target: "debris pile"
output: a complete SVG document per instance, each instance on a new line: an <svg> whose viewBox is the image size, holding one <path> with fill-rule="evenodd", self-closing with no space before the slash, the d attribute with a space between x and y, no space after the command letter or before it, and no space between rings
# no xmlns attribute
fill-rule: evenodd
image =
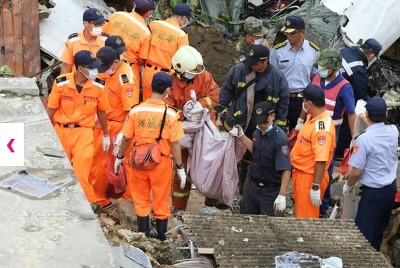
<svg viewBox="0 0 400 268"><path fill-rule="evenodd" d="M153 230L149 239L142 233L137 233L137 225L135 221L136 217L133 213L131 201L119 200L115 202L115 206L105 213L102 213L99 218L100 224L105 235L111 246L116 247L126 245L130 245L139 248L148 255L153 266L157 267L161 265L172 265L174 261L172 246L172 242L168 240L162 242L156 238L152 238L152 233L155 234Z"/></svg>

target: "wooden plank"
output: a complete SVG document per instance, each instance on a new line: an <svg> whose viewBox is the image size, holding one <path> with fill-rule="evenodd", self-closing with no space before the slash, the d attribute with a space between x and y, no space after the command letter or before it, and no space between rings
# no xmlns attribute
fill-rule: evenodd
<svg viewBox="0 0 400 268"><path fill-rule="evenodd" d="M210 255L214 254L214 248L198 248L198 253L204 255Z"/></svg>
<svg viewBox="0 0 400 268"><path fill-rule="evenodd" d="M19 75L23 75L24 71L23 46L22 44L23 40L22 19L21 12L21 1L19 0L12 0L12 9L13 19L14 41L14 55L15 69L15 73Z"/></svg>
<svg viewBox="0 0 400 268"><path fill-rule="evenodd" d="M6 5L2 8L3 14L4 35L5 49L5 55L6 63L10 68L14 73L15 71L14 52L14 48L13 25L13 20L11 11L10 11Z"/></svg>
<svg viewBox="0 0 400 268"><path fill-rule="evenodd" d="M4 3L0 5L0 66L6 65L5 64L5 49L4 32L3 15L3 7Z"/></svg>
<svg viewBox="0 0 400 268"><path fill-rule="evenodd" d="M33 75L39 72L41 68L40 55L39 23L38 4L38 0L21 0L21 12L23 19L22 27L23 31L23 48L24 70L23 75L28 76Z"/></svg>

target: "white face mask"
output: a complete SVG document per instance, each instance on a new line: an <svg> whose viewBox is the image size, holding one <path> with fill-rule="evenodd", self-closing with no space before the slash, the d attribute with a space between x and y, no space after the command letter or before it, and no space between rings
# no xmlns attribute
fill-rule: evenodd
<svg viewBox="0 0 400 268"><path fill-rule="evenodd" d="M90 30L91 35L93 36L97 36L101 35L102 31L102 27L100 26L98 27L93 27L91 32Z"/></svg>
<svg viewBox="0 0 400 268"><path fill-rule="evenodd" d="M190 80L195 79L193 78L197 75L195 74L185 72L183 75L186 79Z"/></svg>
<svg viewBox="0 0 400 268"><path fill-rule="evenodd" d="M84 72L82 72L85 77L90 80L95 80L98 74L98 70L96 69L89 69L88 72L87 76Z"/></svg>
<svg viewBox="0 0 400 268"><path fill-rule="evenodd" d="M261 45L263 42L263 38L259 39L254 40L253 45Z"/></svg>
<svg viewBox="0 0 400 268"><path fill-rule="evenodd" d="M181 29L185 28L188 24L189 20L186 18L185 17L186 20L185 25L184 23L181 27Z"/></svg>
<svg viewBox="0 0 400 268"><path fill-rule="evenodd" d="M273 126L271 125L273 124L269 125L265 131L263 131L258 127L260 126L256 125L256 128L263 133L266 133L270 131L271 129L272 131Z"/></svg>
<svg viewBox="0 0 400 268"><path fill-rule="evenodd" d="M302 104L302 108L305 113L308 113L308 109L305 109L305 103L303 102Z"/></svg>

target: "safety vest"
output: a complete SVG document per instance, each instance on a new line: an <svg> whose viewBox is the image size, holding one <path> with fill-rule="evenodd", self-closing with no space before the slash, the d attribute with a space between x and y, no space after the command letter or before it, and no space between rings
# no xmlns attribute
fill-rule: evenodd
<svg viewBox="0 0 400 268"><path fill-rule="evenodd" d="M343 86L350 83L345 79L341 81L332 88L328 90L324 90L325 98L325 108L330 116L333 117L337 98L338 95ZM334 125L336 126L340 126L343 121L344 109L343 107L342 110L340 114L340 118L334 119ZM321 77L318 73L314 78L311 83L314 85L320 86L321 81Z"/></svg>

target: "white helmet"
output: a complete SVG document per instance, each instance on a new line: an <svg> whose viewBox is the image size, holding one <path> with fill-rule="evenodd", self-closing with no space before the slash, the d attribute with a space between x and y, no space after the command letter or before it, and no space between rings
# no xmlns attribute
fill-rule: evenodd
<svg viewBox="0 0 400 268"><path fill-rule="evenodd" d="M205 69L204 65L203 64L203 59L201 55L194 47L190 46L184 45L177 50L175 54L172 58L172 65L174 70L180 73L184 74L185 72L191 74L196 75L202 73Z"/></svg>

